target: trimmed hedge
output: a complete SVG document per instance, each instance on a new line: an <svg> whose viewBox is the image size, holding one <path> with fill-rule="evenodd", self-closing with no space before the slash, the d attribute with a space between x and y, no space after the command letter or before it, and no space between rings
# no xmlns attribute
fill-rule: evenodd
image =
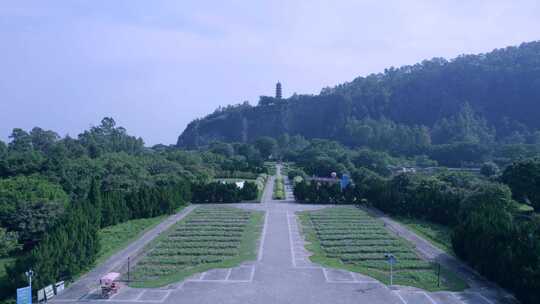
<svg viewBox="0 0 540 304"><path fill-rule="evenodd" d="M233 183L212 182L210 183L201 183L193 185L192 190L192 203L200 204L211 203L236 203L242 201L249 201L257 199L259 189L257 183L245 181L242 190Z"/></svg>

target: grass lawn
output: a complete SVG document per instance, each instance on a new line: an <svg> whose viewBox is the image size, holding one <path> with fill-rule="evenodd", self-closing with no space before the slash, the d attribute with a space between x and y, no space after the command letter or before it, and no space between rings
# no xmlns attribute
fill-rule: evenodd
<svg viewBox="0 0 540 304"><path fill-rule="evenodd" d="M329 267L343 269L368 275L384 283L389 284L390 267L384 256L385 253L391 253L397 258L397 262L394 266L394 284L398 285L418 287L430 291L444 290L459 291L466 289L468 285L454 274L441 267L441 275L440 286L437 286L437 274L438 266L433 263L422 260L415 251L411 244L387 231L381 222L373 218L363 211L353 207L338 207L312 211L300 212L299 216L302 226L302 231L309 244L305 247L314 254L309 258L314 262Z"/></svg>
<svg viewBox="0 0 540 304"><path fill-rule="evenodd" d="M15 292L11 290L8 290L6 286L8 282L8 278L5 270L5 266L15 261L15 258L0 258L0 300L11 295Z"/></svg>
<svg viewBox="0 0 540 304"><path fill-rule="evenodd" d="M263 223L263 212L245 210L229 207L210 207L199 207L152 242L145 249L145 254L133 268L131 275L133 282L128 285L135 287L160 287L175 282L180 281L193 274L216 268L228 268L236 266L245 261L256 259L257 245Z"/></svg>
<svg viewBox="0 0 540 304"><path fill-rule="evenodd" d="M120 250L124 248L133 241L140 237L143 233L154 227L166 218L168 215L158 216L158 217L139 219L132 220L122 223L104 228L99 231L99 238L101 247L95 265L105 262L108 258Z"/></svg>
<svg viewBox="0 0 540 304"><path fill-rule="evenodd" d="M451 241L451 228L447 226L442 225L427 221L405 217L393 217L393 219L412 230L416 233L424 238L435 246L449 254L455 256L452 246Z"/></svg>
<svg viewBox="0 0 540 304"><path fill-rule="evenodd" d="M534 212L534 208L531 206L526 204L518 203L516 204L517 210L517 211L523 213L530 213Z"/></svg>

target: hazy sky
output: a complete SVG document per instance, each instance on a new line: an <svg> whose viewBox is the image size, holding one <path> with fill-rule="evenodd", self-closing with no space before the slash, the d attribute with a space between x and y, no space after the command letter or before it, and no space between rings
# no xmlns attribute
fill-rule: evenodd
<svg viewBox="0 0 540 304"><path fill-rule="evenodd" d="M293 93L318 93L322 87L335 85L388 67L414 63L432 57L454 57L460 54L483 52L540 38L540 5L538 0L524 1L436 1L288 0L280 1L246 0L242 1L134 0L42 1L0 0L0 138L5 141L14 127L29 129L36 126L75 136L81 131L100 122L102 117L111 116L131 134L143 137L147 144L175 143L178 136L192 119L204 116L219 106L248 100L255 105L259 95L272 95L276 80L282 81L285 97Z"/></svg>

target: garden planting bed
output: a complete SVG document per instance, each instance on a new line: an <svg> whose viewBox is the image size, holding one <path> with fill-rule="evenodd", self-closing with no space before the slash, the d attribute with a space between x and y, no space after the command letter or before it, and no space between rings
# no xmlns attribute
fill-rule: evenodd
<svg viewBox="0 0 540 304"><path fill-rule="evenodd" d="M381 221L377 220L358 208L349 206L343 207L327 208L315 211L307 211L299 213L304 235L310 243L306 246L313 254L310 260L325 266L344 269L369 275L385 283L389 284L390 266L386 259L385 254L390 253L396 257L397 263L393 266L394 274L394 284L418 287L428 290L462 290L467 286L464 282L448 271L441 268L440 285L437 284L438 266L434 263L422 259L416 252L412 245L387 230Z"/></svg>
<svg viewBox="0 0 540 304"><path fill-rule="evenodd" d="M181 280L193 274L215 268L225 268L237 266L243 261L255 259L256 255L257 240L261 232L263 212L242 210L237 208L207 206L196 209L145 248L144 254L130 272L131 286L136 287L157 287Z"/></svg>

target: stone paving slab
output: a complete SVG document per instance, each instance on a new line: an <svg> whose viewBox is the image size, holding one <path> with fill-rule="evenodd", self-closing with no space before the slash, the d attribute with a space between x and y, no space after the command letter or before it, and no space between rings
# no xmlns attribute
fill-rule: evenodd
<svg viewBox="0 0 540 304"><path fill-rule="evenodd" d="M416 304L435 304L432 299L430 299L426 293L422 292L396 292L405 303Z"/></svg>
<svg viewBox="0 0 540 304"><path fill-rule="evenodd" d="M457 294L457 298L461 300L463 303L468 304L492 304L492 302L488 300L484 297L478 293L472 293L467 292L463 293Z"/></svg>
<svg viewBox="0 0 540 304"><path fill-rule="evenodd" d="M333 269L323 269L326 278L328 282L354 282L355 280L351 272L343 270Z"/></svg>
<svg viewBox="0 0 540 304"><path fill-rule="evenodd" d="M461 304L464 302L462 302L453 294L449 292L435 292L430 294L432 298L436 303L455 304Z"/></svg>
<svg viewBox="0 0 540 304"><path fill-rule="evenodd" d="M112 296L110 300L135 300L141 296L145 291L144 289L138 289L126 287L122 288L121 288L117 294Z"/></svg>
<svg viewBox="0 0 540 304"><path fill-rule="evenodd" d="M254 269L253 265L252 267L237 267L232 269L230 275L228 279L230 280L239 281L251 281L253 275Z"/></svg>
<svg viewBox="0 0 540 304"><path fill-rule="evenodd" d="M227 278L229 271L229 269L212 269L214 270L210 270L204 273L200 279L203 280L224 280Z"/></svg>
<svg viewBox="0 0 540 304"><path fill-rule="evenodd" d="M170 291L154 290L146 290L138 299L139 301L158 302L163 302L168 295L169 297Z"/></svg>
<svg viewBox="0 0 540 304"><path fill-rule="evenodd" d="M356 273L352 272L352 274L354 277L356 281L361 282L372 282L381 284L381 283L373 278L366 275L360 274L361 273Z"/></svg>

